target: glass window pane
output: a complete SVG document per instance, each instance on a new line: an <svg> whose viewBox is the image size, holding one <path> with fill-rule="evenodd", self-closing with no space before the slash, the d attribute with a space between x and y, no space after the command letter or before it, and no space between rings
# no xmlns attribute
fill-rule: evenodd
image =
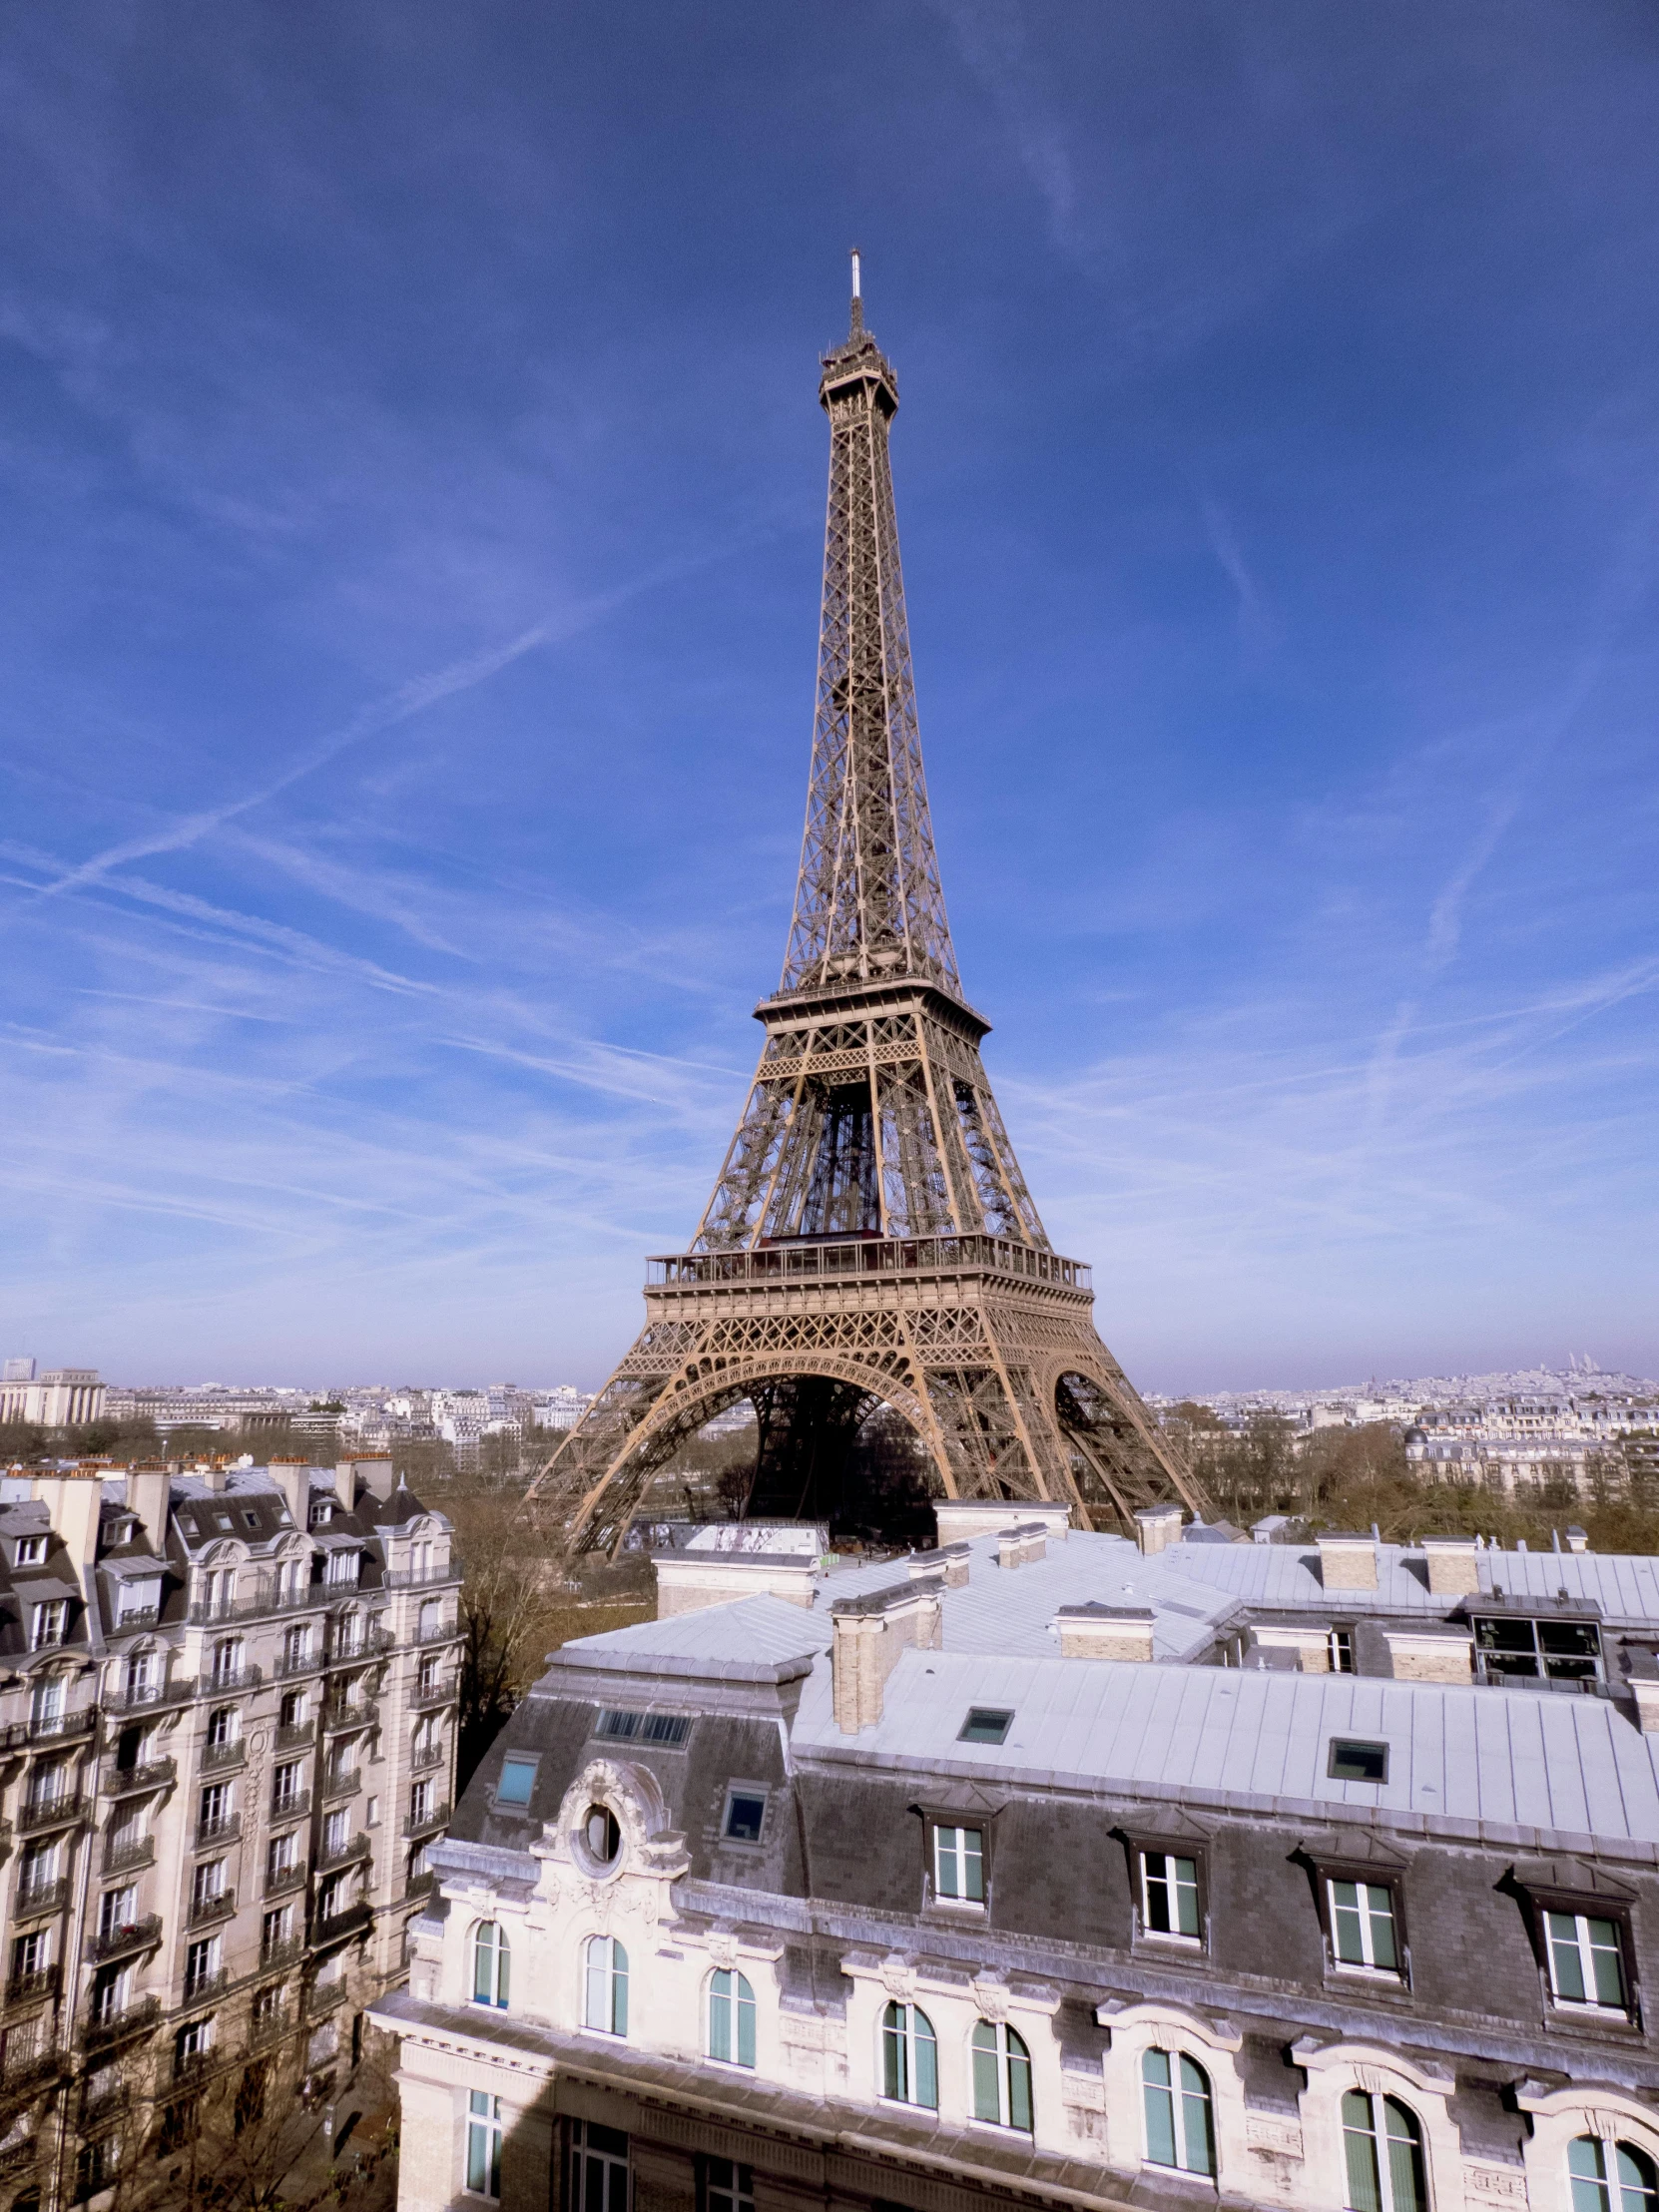
<svg viewBox="0 0 1659 2212"><path fill-rule="evenodd" d="M1350 2094L1344 2098L1345 2140L1348 2185L1347 2212L1382 2212L1376 2142L1369 2128L1369 2099ZM1364 2128L1350 2122L1350 2106L1359 2104L1366 2113Z"/></svg>
<svg viewBox="0 0 1659 2212"><path fill-rule="evenodd" d="M1573 1916L1549 1912L1545 1917L1552 1977L1556 1993L1569 2001L1585 2001L1588 1994L1583 1974L1578 1942L1576 1922Z"/></svg>
<svg viewBox="0 0 1659 2212"><path fill-rule="evenodd" d="M1009 2048L1007 2061L1008 2081L1009 2125L1030 2133L1032 2126L1031 2071L1029 2057L1019 2037L1011 2029L1006 2032Z"/></svg>
<svg viewBox="0 0 1659 2212"><path fill-rule="evenodd" d="M624 2037L628 2032L628 1958L623 1944L612 1939L611 1946L613 1963L612 1976L612 2015L610 2023L613 2032Z"/></svg>
<svg viewBox="0 0 1659 2212"><path fill-rule="evenodd" d="M983 1900L982 1863L982 1838L980 1830L961 1830L964 1885L963 1894L967 1900L978 1902Z"/></svg>
<svg viewBox="0 0 1659 2212"><path fill-rule="evenodd" d="M712 1978L709 2001L709 2056L719 2061L730 2061L732 2053L731 2020L731 1999L728 1991L730 1975L718 1971Z"/></svg>
<svg viewBox="0 0 1659 2212"><path fill-rule="evenodd" d="M1594 1975L1596 2000L1603 2004L1622 2006L1624 2002L1621 1950L1618 1929L1613 1922L1592 1918L1584 1924L1587 1932Z"/></svg>
<svg viewBox="0 0 1659 2212"><path fill-rule="evenodd" d="M889 2003L884 2010L882 2028L882 2094L891 2099L905 2100L907 2091L905 2077L902 2014L896 2003Z"/></svg>
<svg viewBox="0 0 1659 2212"><path fill-rule="evenodd" d="M1651 2159L1633 2145L1622 2142L1616 2146L1615 2159L1620 2196L1619 2212L1652 2212L1659 2203L1659 2176Z"/></svg>
<svg viewBox="0 0 1659 2212"><path fill-rule="evenodd" d="M741 1973L737 1978L738 2013L737 2058L740 2065L753 2068L756 2064L756 2008L753 1988Z"/></svg>
<svg viewBox="0 0 1659 2212"><path fill-rule="evenodd" d="M1195 1936L1199 1933L1197 1878L1196 1864L1192 1859L1176 1858L1171 1861L1174 1877L1177 1911L1177 1929L1182 1935Z"/></svg>
<svg viewBox="0 0 1659 2212"><path fill-rule="evenodd" d="M936 2043L930 2023L924 2014L915 2010L911 2015L913 2023L914 2101L919 2105L935 2111L938 2106Z"/></svg>
<svg viewBox="0 0 1659 2212"><path fill-rule="evenodd" d="M488 2194L488 2129L474 2121L469 2121L467 2133L467 2170L466 2185L469 2191L479 2194Z"/></svg>
<svg viewBox="0 0 1659 2212"><path fill-rule="evenodd" d="M1603 2147L1598 2139L1581 2136L1568 2145L1568 2169L1571 2182L1572 2212L1611 2212L1606 2182Z"/></svg>
<svg viewBox="0 0 1659 2212"><path fill-rule="evenodd" d="M1173 2168L1177 2163L1173 2097L1169 2089L1147 2075L1143 2089L1148 2161Z"/></svg>
<svg viewBox="0 0 1659 2212"><path fill-rule="evenodd" d="M1379 1967L1395 1968L1397 1964L1393 1928L1392 1902L1389 1892L1385 1889L1370 1886L1366 1893L1370 1925L1371 1962Z"/></svg>
<svg viewBox="0 0 1659 2212"><path fill-rule="evenodd" d="M972 2039L972 2060L974 2116L983 2121L1000 2122L1001 2115L995 2030L989 2023L981 2022L975 2026Z"/></svg>
<svg viewBox="0 0 1659 2212"><path fill-rule="evenodd" d="M1425 2177L1418 2129L1414 2117L1396 2099L1386 2098L1383 2103L1392 2212L1425 2212L1426 2201Z"/></svg>

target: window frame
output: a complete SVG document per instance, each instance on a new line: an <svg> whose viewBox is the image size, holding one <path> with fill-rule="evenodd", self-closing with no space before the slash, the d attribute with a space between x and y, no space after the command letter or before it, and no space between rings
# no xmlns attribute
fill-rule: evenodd
<svg viewBox="0 0 1659 2212"><path fill-rule="evenodd" d="M704 2051L710 2062L754 2073L758 2064L758 2006L753 1985L740 1966L713 1967L707 1977L704 1992ZM725 2034L727 2050L724 2055L716 2050L716 2005L726 2007ZM747 2029L748 2057L744 2056Z"/></svg>
<svg viewBox="0 0 1659 2212"><path fill-rule="evenodd" d="M1588 2133L1571 2138L1566 2147L1568 2202L1574 2212L1581 2212L1580 2183L1596 2194L1595 2212L1625 2212L1626 2182L1617 2170L1619 2158L1625 2156L1642 2161L1655 2175L1655 2187L1651 2190L1641 2182L1644 2208L1659 2200L1659 2162L1643 2145L1622 2137L1610 2138ZM1573 2154L1582 2145L1589 2145L1600 2171L1589 2176L1574 2171ZM1613 2174L1606 2172L1609 2139L1613 2150ZM1583 2204L1582 2212L1590 2212L1590 2206Z"/></svg>
<svg viewBox="0 0 1659 2212"><path fill-rule="evenodd" d="M1343 2092L1337 2108L1343 2155L1343 2187L1345 2202L1359 2193L1350 2186L1351 2137L1363 2136L1371 2145L1375 2197L1382 2212L1427 2212L1431 2202L1425 2127L1421 2115L1401 2098L1388 2091L1364 2089L1356 2082ZM1386 2109L1391 2105L1406 2115L1415 2131L1410 2139L1415 2152L1413 2178L1414 2205L1401 2204L1396 2197L1391 2160L1382 2154L1382 2145L1403 2138L1390 2137L1386 2130ZM1369 2109L1369 2126L1364 2130L1352 2127L1348 2109L1350 2097L1363 2098Z"/></svg>
<svg viewBox="0 0 1659 2212"><path fill-rule="evenodd" d="M1551 2010L1586 2019L1636 2021L1637 2008L1631 1936L1627 1913L1601 1899L1546 1896L1537 1900L1538 1934L1542 1954L1544 1983ZM1617 2005L1587 1996L1576 1998L1563 1994L1557 1982L1555 1937L1550 1923L1570 1918L1573 1922L1580 1976L1586 1987L1595 1986L1594 1959L1597 1947L1588 1940L1587 1930L1592 1922L1611 1928L1614 1937L1612 1948L1622 1989Z"/></svg>
<svg viewBox="0 0 1659 2212"><path fill-rule="evenodd" d="M1219 2149L1216 2130L1214 2084L1208 2067L1185 2050L1151 2042L1142 2050L1140 2073L1142 2096L1143 2162L1160 2172L1200 2177L1219 2186ZM1157 2094L1167 2101L1169 2136L1174 2157L1167 2161L1154 2155L1151 2099ZM1206 2164L1193 2164L1188 2155L1191 2145L1190 2104L1201 2105ZM1161 2057L1169 2078L1161 2084L1148 2079L1148 2062ZM1194 2092L1183 2077L1182 2068L1191 2068L1199 2078L1202 2088Z"/></svg>
<svg viewBox="0 0 1659 2212"><path fill-rule="evenodd" d="M981 2017L974 2021L969 2037L969 2092L970 2114L973 2125L997 2127L1001 2132L1033 2136L1035 2103L1033 2069L1029 2048L1019 2030L1006 2020L992 2021ZM980 2058L989 2057L994 2065L999 2117L993 2117L980 2110ZM1024 2068L1024 2097L1026 2112L1024 2124L1014 2117L1016 2105L1014 2066ZM979 2038L982 2031L989 2030L993 2045L988 2052Z"/></svg>
<svg viewBox="0 0 1659 2212"><path fill-rule="evenodd" d="M719 1834L719 1841L723 1847L734 1847L743 1851L758 1852L764 1848L771 1793L768 1786L733 1780L728 1782L722 1805ZM730 1831L735 1802L744 1799L759 1801L760 1817L754 1837L735 1836Z"/></svg>
<svg viewBox="0 0 1659 2212"><path fill-rule="evenodd" d="M987 1915L990 1900L992 1862L990 1817L983 1814L966 1814L953 1809L924 1812L924 1906L953 1917L978 1918ZM941 1836L964 1837L978 1835L978 1897L945 1893L940 1889ZM963 1881L967 1879L967 1864L974 1856L963 1847L951 1846L952 1852L963 1861Z"/></svg>
<svg viewBox="0 0 1659 2212"><path fill-rule="evenodd" d="M877 2092L879 2101L909 2110L938 2113L938 2036L928 2013L913 2001L891 1997L883 2005L877 2019ZM931 2046L932 2099L914 2093L898 2093L888 2086L888 2045L898 2053L898 2064L907 2092L916 2090L921 2069L916 2055L923 2042ZM895 2023L889 2016L895 2013L900 2016Z"/></svg>
<svg viewBox="0 0 1659 2212"><path fill-rule="evenodd" d="M511 1981L511 1944L500 1921L492 1918L475 1923L469 1935L467 1952L469 1969L467 2002L480 2008L509 2010ZM479 1995L480 1979L487 1980L487 1993ZM488 1959L487 1973L481 1975L480 1966L483 1957ZM484 1942L486 1931L490 1933L490 1941Z"/></svg>
<svg viewBox="0 0 1659 2212"><path fill-rule="evenodd" d="M1206 1853L1193 1839L1133 1836L1129 1839L1133 1893L1134 1936L1137 1944L1143 1940L1164 1950L1204 1953L1209 1947L1209 1908ZM1162 1930L1152 1926L1150 1861L1155 1858L1186 1863L1193 1867L1193 1900L1197 1929L1191 1935L1178 1929ZM1168 1883L1179 1898L1179 1881Z"/></svg>
<svg viewBox="0 0 1659 2212"><path fill-rule="evenodd" d="M501 2199L501 2171L505 2124L501 2097L488 2091L473 2090L468 2093L463 2115L461 2191L479 2201L499 2203ZM475 2141L482 2146L482 2187L473 2187Z"/></svg>
<svg viewBox="0 0 1659 2212"><path fill-rule="evenodd" d="M584 2032L602 2034L617 2040L628 2039L629 1984L630 1966L627 1949L616 1936L595 1933L583 1941L579 1955L582 1978L581 2022ZM590 2018L596 1970L604 1974L606 2022L599 2022ZM609 1946L606 1962L602 1968L596 1967L593 1953L597 1945ZM621 2025L616 2024L620 2010ZM621 2001L618 2005L619 1984Z"/></svg>
<svg viewBox="0 0 1659 2212"><path fill-rule="evenodd" d="M1360 1870L1352 1867L1324 1867L1321 1876L1329 1965L1332 1973L1402 1984L1406 1981L1402 1910L1398 1879L1385 1874L1378 1880L1379 1869ZM1339 1917L1353 1914L1358 1919L1362 1955L1359 1959L1344 1957L1339 1946ZM1385 1917L1394 1962L1382 1963L1371 1954L1377 1949L1374 1923ZM1357 1898L1353 1907L1339 1901L1336 1893L1339 1885L1355 1889ZM1386 1906L1385 1916L1378 1914L1367 1900L1373 1892L1382 1896Z"/></svg>

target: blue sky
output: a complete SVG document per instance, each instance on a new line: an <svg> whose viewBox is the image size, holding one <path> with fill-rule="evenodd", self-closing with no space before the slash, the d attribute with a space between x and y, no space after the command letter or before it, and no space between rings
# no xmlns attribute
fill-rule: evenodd
<svg viewBox="0 0 1659 2212"><path fill-rule="evenodd" d="M641 1259L690 1235L742 1100L789 920L810 741L826 455L815 355L844 331L845 249L863 249L868 316L901 379L894 461L924 746L948 903L967 989L994 1024L986 1062L1054 1242L1094 1264L1101 1333L1149 1389L1494 1367L1581 1352L1651 1373L1656 1341L1656 488L1659 484L1659 19L1642 0L1018 6L1013 0L849 0L833 12L754 4L86 4L11 10L0 38L0 652L6 672L0 769L0 1347L125 1378L600 1380L639 1326Z"/></svg>

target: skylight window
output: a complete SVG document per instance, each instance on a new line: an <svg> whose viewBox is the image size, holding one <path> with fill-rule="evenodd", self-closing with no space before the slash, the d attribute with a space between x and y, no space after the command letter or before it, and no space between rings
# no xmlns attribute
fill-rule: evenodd
<svg viewBox="0 0 1659 2212"><path fill-rule="evenodd" d="M1331 1779L1382 1784L1387 1782L1388 1748L1386 1744L1338 1738L1331 1739L1328 1773Z"/></svg>
<svg viewBox="0 0 1659 2212"><path fill-rule="evenodd" d="M1005 1743L1014 1715L1011 1710L971 1707L957 1738L959 1742L998 1745Z"/></svg>
<svg viewBox="0 0 1659 2212"><path fill-rule="evenodd" d="M497 1805L529 1805L539 1762L539 1758L509 1755L504 1761L495 1794Z"/></svg>
<svg viewBox="0 0 1659 2212"><path fill-rule="evenodd" d="M600 1738L623 1741L636 1741L671 1747L683 1745L688 1737L691 1723L687 1716L612 1709L602 1711L596 1732Z"/></svg>

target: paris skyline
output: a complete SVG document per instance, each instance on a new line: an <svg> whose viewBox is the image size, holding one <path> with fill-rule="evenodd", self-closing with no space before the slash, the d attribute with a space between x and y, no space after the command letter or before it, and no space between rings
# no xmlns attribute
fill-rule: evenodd
<svg viewBox="0 0 1659 2212"><path fill-rule="evenodd" d="M8 725L1 807L6 1216L0 1326L7 1347L118 1373L564 1372L591 1389L637 1330L642 1255L682 1248L706 1202L754 1063L752 1005L777 984L795 878L811 732L824 483L816 356L845 329L846 248L862 248L868 318L901 381L893 458L929 793L964 992L994 1025L984 1058L1054 1244L1093 1266L1099 1327L1136 1382L1511 1367L1564 1342L1651 1374L1654 1177L1653 304L1645 274L1659 175L1646 123L1659 57L1639 10L1271 10L1253 24L1181 7L1156 24L942 4L864 14L876 71L806 23L786 39L763 11L633 7L586 26L493 7L463 26L421 6L305 28L262 7L216 41L164 6L143 45L113 7L4 34L20 130L4 160ZM830 121L854 94L876 165L849 164Z"/></svg>

